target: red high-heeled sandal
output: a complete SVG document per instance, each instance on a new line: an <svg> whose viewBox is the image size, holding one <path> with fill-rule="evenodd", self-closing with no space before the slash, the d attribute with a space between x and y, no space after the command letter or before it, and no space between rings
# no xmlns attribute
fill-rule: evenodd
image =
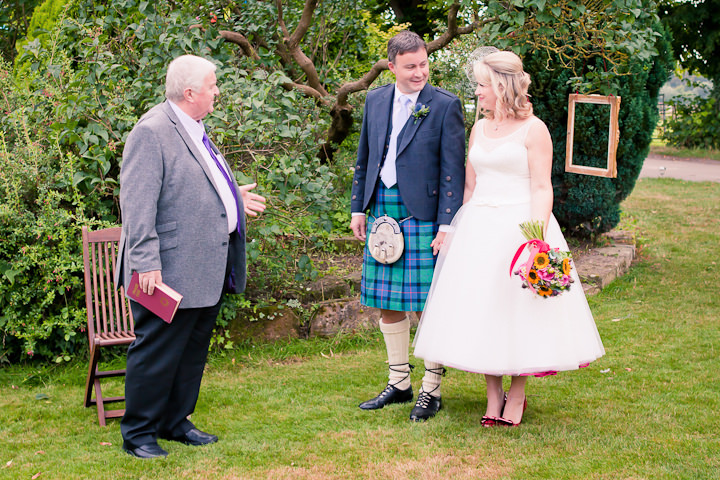
<svg viewBox="0 0 720 480"><path fill-rule="evenodd" d="M484 427L491 427L499 424L501 417L491 416L486 415L481 418L481 425ZM505 403L507 400L507 393L504 392L503 400L503 404L501 407L501 412L503 411Z"/></svg>
<svg viewBox="0 0 720 480"><path fill-rule="evenodd" d="M496 424L509 427L515 427L520 425L522 421L522 419L516 423L511 420L501 417L496 419ZM523 403L523 407L522 411L523 415L527 407L527 398L526 396ZM503 412L504 414L504 410L503 408Z"/></svg>

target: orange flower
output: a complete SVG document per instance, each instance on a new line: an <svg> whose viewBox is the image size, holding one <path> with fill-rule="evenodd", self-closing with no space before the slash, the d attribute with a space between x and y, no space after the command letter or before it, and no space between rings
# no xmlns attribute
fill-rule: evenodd
<svg viewBox="0 0 720 480"><path fill-rule="evenodd" d="M538 274L536 270L534 268L529 271L527 275L527 279L529 283L536 284L540 279Z"/></svg>
<svg viewBox="0 0 720 480"><path fill-rule="evenodd" d="M566 258L562 260L562 273L565 275L569 275L571 271L571 268L570 259Z"/></svg>
<svg viewBox="0 0 720 480"><path fill-rule="evenodd" d="M549 258L547 254L545 253L539 253L535 256L534 263L535 268L541 269L545 267L549 264Z"/></svg>
<svg viewBox="0 0 720 480"><path fill-rule="evenodd" d="M537 292L540 296L545 297L547 297L552 295L552 290L547 287L543 286L540 286L537 290Z"/></svg>

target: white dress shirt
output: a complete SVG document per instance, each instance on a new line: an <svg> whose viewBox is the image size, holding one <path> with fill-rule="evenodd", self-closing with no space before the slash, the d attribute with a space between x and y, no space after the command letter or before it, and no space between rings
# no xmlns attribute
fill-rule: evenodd
<svg viewBox="0 0 720 480"><path fill-rule="evenodd" d="M204 161L212 174L213 180L219 191L220 196L226 211L228 223L228 233L232 233L237 228L238 222L238 208L235 202L235 198L223 174L220 170L202 141L205 131L204 124L200 121L195 121L178 106L168 99L168 101L171 107L201 153ZM217 151L216 155L223 165L224 163L223 156ZM232 171L226 171L232 179L233 177ZM239 190L236 194L240 195Z"/></svg>
<svg viewBox="0 0 720 480"><path fill-rule="evenodd" d="M392 123L392 128L387 150L380 176L382 181L388 189L397 184L397 177L395 160L397 156L397 142L400 133L409 119L411 110L413 110L420 92L415 92L411 94L404 94L398 90L396 84L394 92Z"/></svg>

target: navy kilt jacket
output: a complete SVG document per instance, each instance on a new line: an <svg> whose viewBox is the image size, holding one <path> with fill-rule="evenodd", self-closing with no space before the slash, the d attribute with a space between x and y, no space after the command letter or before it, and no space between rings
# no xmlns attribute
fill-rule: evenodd
<svg viewBox="0 0 720 480"><path fill-rule="evenodd" d="M425 116L416 119L412 114L398 137L396 165L397 173L397 185L403 202L412 216L419 220L449 225L463 201L465 167L465 133L461 103L456 96L442 89L426 84L419 96L416 105L424 105L429 110ZM389 84L370 91L367 95L352 187L351 208L353 212L365 212L369 207L378 183L389 137L395 84Z"/></svg>

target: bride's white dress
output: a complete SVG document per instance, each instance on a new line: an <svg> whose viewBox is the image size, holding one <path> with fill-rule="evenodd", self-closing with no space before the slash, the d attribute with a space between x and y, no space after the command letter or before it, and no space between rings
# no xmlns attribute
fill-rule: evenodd
<svg viewBox="0 0 720 480"><path fill-rule="evenodd" d="M530 219L530 177L525 139L532 123L540 120L532 116L515 132L497 139L484 136L485 120L480 120L468 157L477 175L473 197L457 213L452 223L453 231L447 235L436 266L432 284L415 340L415 356L467 371L496 375L544 374L576 369L602 356L604 349L575 269L572 275L574 282L570 290L551 298L543 298L522 287L518 275L509 275L510 263L518 247L526 241L520 231L519 224ZM568 248L556 219L551 215L545 240L553 247ZM527 256L525 252L519 259L523 264Z"/></svg>

